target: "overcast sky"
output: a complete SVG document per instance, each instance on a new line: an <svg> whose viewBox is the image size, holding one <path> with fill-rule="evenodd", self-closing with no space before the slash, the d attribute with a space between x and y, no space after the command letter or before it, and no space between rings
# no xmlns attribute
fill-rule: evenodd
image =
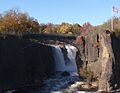
<svg viewBox="0 0 120 93"><path fill-rule="evenodd" d="M111 18L111 10L112 6L117 6L115 7L120 8L120 0L0 0L0 13L4 13L3 12L13 8L17 8L24 12L27 12L30 16L35 18L41 23L50 23L58 24L62 22L77 23L81 24L81 25L86 22L90 22L93 25L97 25L101 24L106 21L110 18ZM118 13L117 16L120 16L120 13Z"/></svg>

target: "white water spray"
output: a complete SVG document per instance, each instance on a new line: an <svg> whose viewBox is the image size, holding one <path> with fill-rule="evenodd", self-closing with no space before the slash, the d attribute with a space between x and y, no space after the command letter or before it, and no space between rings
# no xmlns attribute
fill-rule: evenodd
<svg viewBox="0 0 120 93"><path fill-rule="evenodd" d="M55 71L65 71L65 62L64 57L62 53L61 48L58 46L54 46L53 49L53 53L55 64Z"/></svg>
<svg viewBox="0 0 120 93"><path fill-rule="evenodd" d="M69 59L69 61L66 65L66 71L67 71L72 75L70 76L74 76L78 75L77 72L76 58L76 56L77 48L71 45L66 45L65 48L66 48L68 53L67 54L67 55Z"/></svg>
<svg viewBox="0 0 120 93"><path fill-rule="evenodd" d="M78 74L77 75L77 70L76 59L75 61L76 56L77 48L71 45L65 45L66 50L67 48L67 53L66 54L62 53L65 52L61 50L60 46L53 46L54 48L53 47L53 52L55 63L55 71L65 71L69 72L71 76L77 76Z"/></svg>

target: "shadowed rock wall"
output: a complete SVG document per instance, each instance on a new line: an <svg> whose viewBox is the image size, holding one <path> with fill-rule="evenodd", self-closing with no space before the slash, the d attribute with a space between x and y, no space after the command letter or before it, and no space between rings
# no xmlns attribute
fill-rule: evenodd
<svg viewBox="0 0 120 93"><path fill-rule="evenodd" d="M34 43L34 44L28 40L23 40L15 36L11 36L9 35L5 37L6 38L0 37L0 88L1 92L3 90L20 87L26 85L33 85L37 83L40 84L41 81L42 83L43 78L46 77L50 76L54 69L54 60L52 54L52 50L49 46L37 43Z"/></svg>

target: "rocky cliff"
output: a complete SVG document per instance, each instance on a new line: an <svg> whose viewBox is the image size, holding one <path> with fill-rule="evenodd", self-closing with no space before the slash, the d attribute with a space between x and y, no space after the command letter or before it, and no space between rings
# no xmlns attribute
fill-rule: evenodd
<svg viewBox="0 0 120 93"><path fill-rule="evenodd" d="M120 75L120 51L120 40L116 37L114 33L110 33L109 31L104 31L98 32L90 31L88 34L80 36L77 37L76 42L77 45L79 50L80 55L79 53L80 60L78 61L77 62L79 70L80 75L85 77L89 80L88 81L92 83L94 81L98 83L96 84L100 92L101 91L105 91L110 92L112 90L116 90L114 89L120 88L120 79L119 81Z"/></svg>
<svg viewBox="0 0 120 93"><path fill-rule="evenodd" d="M16 88L20 88L26 86L30 86L41 85L43 79L46 77L50 76L53 72L54 63L53 59L52 50L49 46L37 43L33 43L28 40L23 40L20 38L16 36L13 36L9 35L5 37L6 38L2 37L0 39L0 93L1 93L2 90L12 89ZM45 56L48 55L50 56Z"/></svg>
<svg viewBox="0 0 120 93"><path fill-rule="evenodd" d="M34 43L29 40L13 36L8 35L7 37L0 37L0 90L4 90L21 86L26 86L33 85L33 86L42 84L42 80L46 77L49 77L55 70L55 63L54 65L55 60L54 56L53 47L49 46L45 44L38 43L38 42ZM81 76L85 78L86 78L90 88L94 83L100 92L101 91L105 91L107 92L114 91L120 88L120 79L119 81L120 75L120 46L120 42L119 38L116 37L114 33L110 33L109 31L99 31L101 32L90 31L90 32L77 37L76 42L77 47L79 51L78 52L77 61L78 71L80 75ZM74 54L73 50L71 50L67 52L63 49L61 49L64 55L64 53L69 56L68 53L76 55L77 54ZM64 56L65 57L67 61L68 59L68 58ZM60 60L55 59L58 61L60 62ZM70 57L69 59L71 59L71 55Z"/></svg>

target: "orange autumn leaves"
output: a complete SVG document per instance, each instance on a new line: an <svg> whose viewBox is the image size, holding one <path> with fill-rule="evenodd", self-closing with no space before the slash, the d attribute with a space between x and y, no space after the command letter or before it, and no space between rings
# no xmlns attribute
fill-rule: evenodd
<svg viewBox="0 0 120 93"><path fill-rule="evenodd" d="M59 28L60 33L64 34L69 32L70 30L71 32L72 26L70 24L66 23L62 23L60 26L60 30Z"/></svg>
<svg viewBox="0 0 120 93"><path fill-rule="evenodd" d="M76 23L77 24L71 24L63 22L64 23L59 24L55 24L49 23L45 25L45 24L40 25L40 27L41 31L39 32L50 34L50 33L55 34L62 34L71 35L79 33L81 33L81 29L80 31L81 26L80 25Z"/></svg>
<svg viewBox="0 0 120 93"><path fill-rule="evenodd" d="M3 33L18 34L28 32L37 33L38 30L39 32L39 23L35 19L28 16L27 13L25 13L19 12L15 10L12 10L8 11L4 14L0 16L0 32Z"/></svg>
<svg viewBox="0 0 120 93"><path fill-rule="evenodd" d="M41 33L50 34L57 34L72 35L80 35L82 31L83 32L87 32L85 31L89 28L89 25L91 26L90 24L88 25L86 25L80 26L78 23L72 24L64 22L60 24L54 24L50 23L46 24L40 24L37 20L32 17L30 17L27 13L21 12L17 10L11 9L13 10L10 10L2 14L0 14L0 35L1 33L4 34L14 34L19 35L28 33L37 34Z"/></svg>

